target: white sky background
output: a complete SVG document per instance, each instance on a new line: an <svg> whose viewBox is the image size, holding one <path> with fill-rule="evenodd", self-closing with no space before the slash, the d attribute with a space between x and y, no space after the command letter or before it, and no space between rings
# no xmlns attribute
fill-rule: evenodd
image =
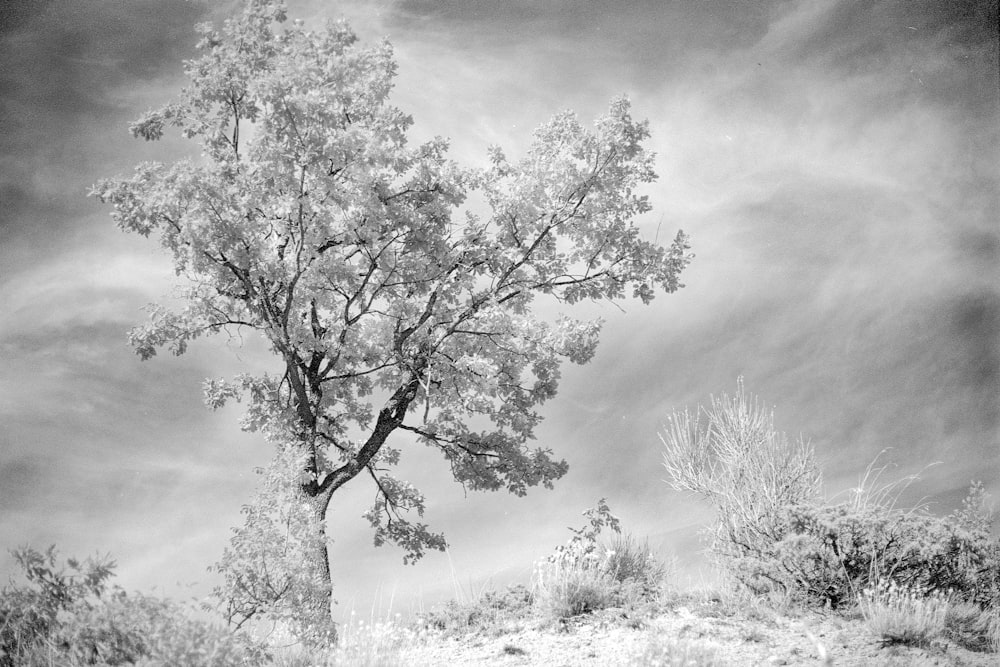
<svg viewBox="0 0 1000 667"><path fill-rule="evenodd" d="M691 235L696 259L683 278L688 287L645 308L638 302L584 309L608 320L597 356L589 366L566 366L560 394L546 405L538 442L570 461L570 473L551 491L535 489L523 500L500 494L463 495L434 451L404 447L404 470L428 497L427 520L451 540L451 558L433 553L415 567L403 567L397 548L372 548L370 530L360 517L373 495L360 478L334 500L330 517L334 576L341 608L367 612L379 587L397 612L454 592L452 569L463 588L527 577L532 561L566 539L582 511L604 496L629 529L662 551L696 562L694 530L707 514L663 484L657 433L668 412L734 389L738 375L775 410L779 428L813 440L833 493L849 486L882 448L903 475L937 461L914 491L947 511L975 477L1000 496L1000 114L995 3L985 2L485 1L336 2L290 0L290 16L318 24L326 17L347 17L365 42L389 36L400 70L393 102L415 117L413 139L450 136L456 161L484 165L486 145L497 142L514 156L526 146L532 128L566 107L590 121L620 92L630 95L636 116L650 119L660 180L648 189L655 210L640 222L667 242L680 227ZM194 22L225 16L236 4L152 0L8 1L0 5L0 537L0 548L56 543L65 555L112 552L125 587L203 594L213 582L204 568L216 560L254 487L253 469L269 459L266 443L237 429L238 408L210 414L201 404L200 381L267 363L260 343L200 339L187 355L140 362L124 342L127 329L142 321L141 305L168 297L174 277L156 242L123 235L86 190L100 178L126 173L141 159L169 160L186 148L175 136L150 145L127 136L127 123L179 90L181 61L193 54ZM2 554L0 577L14 568Z"/></svg>

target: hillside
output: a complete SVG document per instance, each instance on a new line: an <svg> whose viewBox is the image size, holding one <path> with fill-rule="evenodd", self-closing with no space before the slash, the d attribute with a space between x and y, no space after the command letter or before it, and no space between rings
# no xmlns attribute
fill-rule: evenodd
<svg viewBox="0 0 1000 667"><path fill-rule="evenodd" d="M489 604L499 598L490 595L476 604L452 604L425 617L431 627L405 629L391 623L359 624L344 629L343 645L328 664L361 665L545 665L562 666L585 665L671 666L816 665L867 666L942 665L990 666L998 664L997 653L968 650L949 637L937 636L921 646L887 642L871 630L857 611L827 612L786 607L780 611L754 600L711 593L690 593L668 596L659 609L610 608L555 622L543 620L526 608L513 610ZM277 654L278 664L306 665L310 657Z"/></svg>

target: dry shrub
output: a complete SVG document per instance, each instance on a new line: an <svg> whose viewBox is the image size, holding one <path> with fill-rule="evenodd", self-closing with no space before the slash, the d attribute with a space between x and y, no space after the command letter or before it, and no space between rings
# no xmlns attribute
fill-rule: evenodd
<svg viewBox="0 0 1000 667"><path fill-rule="evenodd" d="M811 446L801 439L793 442L774 428L773 413L766 412L756 397L746 394L740 377L736 394L713 397L708 408L701 407L695 412L675 412L668 419L665 430L660 436L664 448L663 463L669 476L668 483L676 490L696 493L712 503L716 511L716 522L710 532L712 552L724 568L739 574L733 567L747 558L757 558L769 550L784 534L779 512L787 506L812 503L819 498L821 478ZM761 583L750 578L743 582L758 589Z"/></svg>

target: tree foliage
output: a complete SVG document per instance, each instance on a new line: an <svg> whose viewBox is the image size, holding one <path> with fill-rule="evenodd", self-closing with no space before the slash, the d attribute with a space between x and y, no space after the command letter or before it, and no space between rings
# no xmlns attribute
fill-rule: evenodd
<svg viewBox="0 0 1000 667"><path fill-rule="evenodd" d="M242 14L220 27L200 26L199 56L185 65L189 83L176 101L148 113L132 126L133 135L155 141L171 126L199 145L202 157L166 164L142 163L131 177L106 180L94 188L123 230L161 239L185 285L183 310L153 307L149 324L131 332L131 342L144 360L165 349L180 355L197 336L235 329L254 330L267 340L281 371L206 382L206 400L215 408L236 397L247 402L244 429L263 431L282 448L292 442L302 455L303 470L287 482L297 484L323 518L332 493L360 474L372 479L378 494L369 514L377 543L395 542L413 559L445 542L410 515L423 513L423 495L390 472L401 453L387 438L401 432L443 454L456 480L473 491L505 489L521 496L533 485L551 486L568 468L547 449L530 447L542 403L556 395L562 360L585 364L594 354L601 322L533 315L537 300L568 305L584 300L653 299L658 290L673 292L689 259L687 238L680 231L668 249L641 238L633 219L651 208L638 188L654 180L653 155L643 147L648 125L631 118L629 101L617 98L589 130L571 112L560 113L536 131L526 155L515 160L491 146L487 168L463 168L446 157L448 142L440 137L412 147L405 136L413 120L387 101L397 68L388 42L363 47L342 21L315 32L297 21L286 26L283 2L250 0Z"/></svg>

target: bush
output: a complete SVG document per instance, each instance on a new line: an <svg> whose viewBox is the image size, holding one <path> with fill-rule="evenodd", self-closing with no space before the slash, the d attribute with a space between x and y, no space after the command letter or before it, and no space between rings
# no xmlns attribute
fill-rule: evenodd
<svg viewBox="0 0 1000 667"><path fill-rule="evenodd" d="M486 590L472 602L462 603L452 600L440 608L422 615L420 621L422 626L448 634L476 631L482 631L492 634L503 634L511 623L518 621L533 605L534 597L531 591L523 585L517 584L498 591Z"/></svg>
<svg viewBox="0 0 1000 667"><path fill-rule="evenodd" d="M336 626L331 615L331 598L324 529L314 500L305 495L299 486L285 483L307 467L303 459L306 453L291 446L281 446L268 466L257 470L263 479L253 502L242 509L246 519L243 527L235 530L220 560L212 569L221 575L222 583L213 591L220 613L230 626L238 630L275 625L284 627L300 642L310 647L322 648L333 644L336 638Z"/></svg>
<svg viewBox="0 0 1000 667"><path fill-rule="evenodd" d="M211 666L241 665L258 654L249 642L222 629L189 617L187 609L173 602L139 594L128 595L121 588L108 586L115 565L109 558L89 559L83 563L71 558L63 566L58 564L54 546L42 553L26 547L12 552L23 572L28 585L5 587L0 595L0 666L31 665L137 664L146 667L164 667L168 665Z"/></svg>
<svg viewBox="0 0 1000 667"><path fill-rule="evenodd" d="M27 547L12 551L15 560L23 572L28 586L6 586L0 593L0 667L11 667L56 635L61 628L61 618L76 613L86 613L105 592L115 565L109 558L89 559L83 563L71 558L63 567L58 566L55 546L43 553Z"/></svg>
<svg viewBox="0 0 1000 667"><path fill-rule="evenodd" d="M955 600L973 603L982 608L998 605L1000 588L1000 543L989 534L989 518L981 485L973 484L962 509L945 518L934 517L921 508L903 510L895 508L894 497L881 491L859 486L852 501L834 505L803 505L781 508L772 521L776 538L772 545L762 545L741 561L730 566L737 579L759 589L767 585L779 587L798 599L835 608L854 603L859 592L891 581L902 587L934 593L946 593Z"/></svg>
<svg viewBox="0 0 1000 667"><path fill-rule="evenodd" d="M957 599L985 606L996 604L1000 572L1000 545L986 533L970 529L951 517L942 519L920 511L898 512L885 507L858 507L848 504L830 506L803 506L787 508L779 513L782 537L772 547L759 550L755 557L738 565L739 577L748 581L766 580L809 600L834 607L853 602L857 592L891 580L903 587L923 590L929 593L949 593Z"/></svg>
<svg viewBox="0 0 1000 667"><path fill-rule="evenodd" d="M794 445L774 430L772 417L764 413L756 399L745 395L741 381L736 396L712 400L712 408L674 414L662 439L665 448L664 461L672 487L705 496L715 507L717 515L710 548L725 572L755 594L782 590L794 599L836 607L855 603L860 591L894 581L899 587L952 595L956 600L974 603L982 609L1000 606L1000 543L990 535L991 517L982 485L974 483L962 508L945 519L932 516L922 507L906 510L896 509L898 493L917 477L875 488L882 470L869 470L849 501L833 505L821 502L819 494L820 475L809 447L801 441Z"/></svg>

